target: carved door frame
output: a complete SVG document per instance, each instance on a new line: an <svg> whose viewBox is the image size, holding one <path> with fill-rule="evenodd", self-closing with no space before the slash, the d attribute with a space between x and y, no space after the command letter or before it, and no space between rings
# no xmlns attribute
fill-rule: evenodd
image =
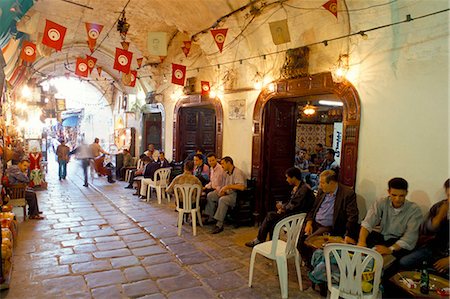
<svg viewBox="0 0 450 299"><path fill-rule="evenodd" d="M357 159L361 111L360 108L360 99L357 91L353 85L347 81L340 83L334 83L330 72L316 74L304 78L280 80L273 83L275 86L274 93L265 88L259 95L254 107L253 118L252 166L251 175L256 178L257 190L258 193L262 191L262 176L264 172L263 147L264 143L263 114L266 103L270 100L275 100L299 97L311 95L332 94L336 95L344 104L343 109L343 133L341 159L340 182L347 186L354 187L356 179ZM261 204L262 196L257 193L256 211L261 211L262 203Z"/></svg>
<svg viewBox="0 0 450 299"><path fill-rule="evenodd" d="M216 120L216 147L215 145L217 158L222 156L223 134L223 108L220 99L216 98L212 99L208 97L204 97L200 95L189 95L179 99L176 104L174 109L173 122L173 159L178 160L181 153L178 152L179 148L180 132L179 123L180 125L179 112L180 108L194 107L211 106L215 110Z"/></svg>

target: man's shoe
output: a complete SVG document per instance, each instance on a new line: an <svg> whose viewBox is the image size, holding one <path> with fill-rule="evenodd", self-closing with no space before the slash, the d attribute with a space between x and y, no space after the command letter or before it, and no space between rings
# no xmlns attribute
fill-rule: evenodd
<svg viewBox="0 0 450 299"><path fill-rule="evenodd" d="M140 199L146 199L146 196L144 196L140 195L139 198Z"/></svg>
<svg viewBox="0 0 450 299"><path fill-rule="evenodd" d="M215 226L215 227L211 232L211 234L217 234L223 231L224 230L223 226L221 227Z"/></svg>
<svg viewBox="0 0 450 299"><path fill-rule="evenodd" d="M261 241L256 238L255 239L249 242L248 242L244 244L248 247L252 247L251 248L263 242L261 242Z"/></svg>
<svg viewBox="0 0 450 299"><path fill-rule="evenodd" d="M123 188L127 189L133 189L133 186L131 185L129 185Z"/></svg>
<svg viewBox="0 0 450 299"><path fill-rule="evenodd" d="M115 180L108 180L108 183L115 183Z"/></svg>
<svg viewBox="0 0 450 299"><path fill-rule="evenodd" d="M83 184L84 187L88 187L88 184Z"/></svg>
<svg viewBox="0 0 450 299"><path fill-rule="evenodd" d="M140 196L139 192L136 192L131 195L137 196Z"/></svg>
<svg viewBox="0 0 450 299"><path fill-rule="evenodd" d="M202 221L204 225L208 225L215 224L217 221L215 219L209 220L211 219L207 219L204 221Z"/></svg>

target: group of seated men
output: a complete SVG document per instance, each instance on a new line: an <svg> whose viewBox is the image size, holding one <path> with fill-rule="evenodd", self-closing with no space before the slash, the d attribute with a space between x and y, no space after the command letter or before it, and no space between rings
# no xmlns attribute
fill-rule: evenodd
<svg viewBox="0 0 450 299"><path fill-rule="evenodd" d="M449 206L450 198L449 179L444 183L447 199L434 204L425 220L419 207L416 203L406 200L406 196L408 192L408 182L402 178L393 178L388 183L388 196L375 201L371 206L361 224L358 223L359 215L355 191L339 183L337 175L333 170L324 170L319 177L319 190L315 199L310 189L301 179L301 171L297 168L291 168L286 171L286 180L293 188L289 201L282 204L278 203L275 212L269 212L260 226L257 238L245 244L250 247L266 241L267 233L271 234L277 222L283 218L293 214L306 213L305 223L301 233L298 246L306 263L309 263L312 253L304 242L310 238L326 233L343 237L345 243L372 248L382 255L392 255L397 259L385 272L385 277L392 275L400 268L410 270L419 269L425 260L438 272L448 276L449 264Z"/></svg>

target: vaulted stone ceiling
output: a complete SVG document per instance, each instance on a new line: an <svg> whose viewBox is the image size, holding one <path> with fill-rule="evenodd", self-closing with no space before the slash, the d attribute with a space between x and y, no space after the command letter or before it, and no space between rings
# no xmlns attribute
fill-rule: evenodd
<svg viewBox="0 0 450 299"><path fill-rule="evenodd" d="M75 70L75 57L86 55L90 53L86 43L87 39L85 27L85 22L95 23L105 25L97 42L98 49L92 55L98 59L97 64L114 77L119 76L118 72L112 69L115 48L119 47L122 40L116 28L116 22L123 10L130 27L126 39L130 44L130 51L134 52L133 67L136 67L135 58L144 57L144 64L158 63L161 59L157 56L152 56L147 49L148 32L157 31L166 32L169 40L173 39L177 34L183 34L188 37L211 26L222 16L248 3L248 0L223 0L217 1L203 0L82 0L36 0L34 5L27 13L22 22L26 22L33 16L37 20L30 36L31 40L38 43L38 51L40 57L33 67L41 72L55 76L62 75L66 72ZM45 25L46 18L68 28L67 30L62 51L57 52L40 44ZM151 70L147 69L141 72L141 76L150 75Z"/></svg>

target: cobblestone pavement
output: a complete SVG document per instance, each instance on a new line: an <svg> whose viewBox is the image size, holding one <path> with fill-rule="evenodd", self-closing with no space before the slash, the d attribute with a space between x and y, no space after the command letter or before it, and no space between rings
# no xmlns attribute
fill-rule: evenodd
<svg viewBox="0 0 450 299"><path fill-rule="evenodd" d="M140 202L131 189L124 189L125 183L108 184L105 178L96 178L88 189L83 187L78 163L74 160L68 164L69 172L67 180L57 181L57 166L55 162L50 163L47 178L49 185L47 190L38 192L39 204L47 219L41 221L29 220L23 223L21 210L15 211L19 218L19 234L14 251L13 272L10 289L0 292L0 298L184 298L281 298L276 266L259 255L256 260L253 287L248 289L248 274L251 249L244 246L244 242L256 237L257 229L252 227L234 228L228 225L222 234L210 235L211 226L198 227L196 236L192 236L192 227L184 223L181 237L177 237L176 218L173 202L158 204L154 197L149 203ZM300 292L292 260L289 264L289 298L320 298L317 292L313 291L303 268L303 281L304 291Z"/></svg>

